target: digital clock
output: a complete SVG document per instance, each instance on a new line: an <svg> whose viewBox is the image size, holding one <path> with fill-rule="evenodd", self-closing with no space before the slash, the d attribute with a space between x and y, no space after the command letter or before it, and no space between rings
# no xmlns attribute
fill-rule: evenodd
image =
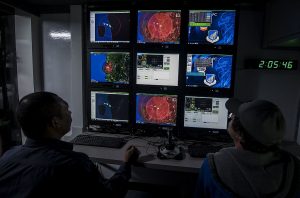
<svg viewBox="0 0 300 198"><path fill-rule="evenodd" d="M297 68L297 64L298 64L297 60L285 60L267 59L247 59L245 63L246 68L250 69L254 69L271 70L296 70Z"/></svg>

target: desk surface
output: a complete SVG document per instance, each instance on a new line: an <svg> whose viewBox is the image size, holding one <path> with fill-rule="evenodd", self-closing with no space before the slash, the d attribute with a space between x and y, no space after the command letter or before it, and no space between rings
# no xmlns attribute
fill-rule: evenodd
<svg viewBox="0 0 300 198"><path fill-rule="evenodd" d="M187 152L183 160L167 159L166 160L158 159L156 156L158 149L159 148L153 144L162 142L161 138L156 137L154 138L135 138L128 141L125 146L120 149L90 146L74 145L74 151L81 152L87 154L93 161L97 161L102 163L115 164L122 164L125 151L131 144L137 147L141 153L140 158L142 159L153 158L148 161L143 162L143 167L147 168L172 171L183 172L198 173L199 169L202 165L203 159L199 158L192 158Z"/></svg>
<svg viewBox="0 0 300 198"><path fill-rule="evenodd" d="M87 146L79 145L74 145L74 151L81 152L87 154L93 161L110 164L114 164L119 165L123 163L123 159L125 151L131 144L137 147L141 153L139 158L151 158L143 163L143 167L153 169L174 171L181 172L198 173L199 169L203 162L203 158L193 158L187 153L185 153L185 158L182 160L167 159L165 160L158 159L156 156L158 149L158 145L163 143L166 139L157 137L148 138L140 137L129 140L121 149L108 148L104 147ZM300 149L299 145L294 144L286 142L287 143L282 144L283 148L292 153L300 159ZM99 135L108 136L115 136L108 134L103 134L99 133ZM123 135L114 135L121 138Z"/></svg>

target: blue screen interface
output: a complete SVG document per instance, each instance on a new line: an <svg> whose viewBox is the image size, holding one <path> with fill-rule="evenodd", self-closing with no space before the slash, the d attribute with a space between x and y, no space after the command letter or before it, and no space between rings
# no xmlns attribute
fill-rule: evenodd
<svg viewBox="0 0 300 198"><path fill-rule="evenodd" d="M230 88L231 84L232 66L232 62L233 60L232 55L210 54L188 54L187 57L186 83L186 86L191 87L200 87L223 88Z"/></svg>
<svg viewBox="0 0 300 198"><path fill-rule="evenodd" d="M126 52L91 52L90 55L91 78L91 83L103 83L124 84L128 84L129 82L129 74L130 58L130 54Z"/></svg>
<svg viewBox="0 0 300 198"><path fill-rule="evenodd" d="M221 45L234 45L235 22L236 12L233 10L221 10L217 11L207 10L190 10L189 14L188 33L188 44L198 44Z"/></svg>

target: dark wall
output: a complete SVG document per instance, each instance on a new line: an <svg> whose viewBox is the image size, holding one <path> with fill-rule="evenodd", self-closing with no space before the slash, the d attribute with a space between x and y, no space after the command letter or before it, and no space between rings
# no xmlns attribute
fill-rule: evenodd
<svg viewBox="0 0 300 198"><path fill-rule="evenodd" d="M298 128L297 123L299 122L298 117L300 94L300 69L293 71L262 71L245 69L244 64L245 59L250 58L266 58L289 59L296 59L300 63L300 54L298 50L277 49L263 48L264 24L264 18L265 20L264 12L258 11L241 10L240 16L238 40L237 65L235 92L235 96L245 100L256 98L267 99L277 104L282 110L286 119L287 127L287 132L284 139L291 141L295 140Z"/></svg>

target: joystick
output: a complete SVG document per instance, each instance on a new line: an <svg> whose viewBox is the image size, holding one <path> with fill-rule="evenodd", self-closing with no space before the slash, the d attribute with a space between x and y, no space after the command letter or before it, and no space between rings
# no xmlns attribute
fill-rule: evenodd
<svg viewBox="0 0 300 198"><path fill-rule="evenodd" d="M172 139L172 134L170 128L164 128L162 129L167 131L168 141L168 142L164 144L159 146L158 148L159 150L157 154L157 157L161 159L173 159L182 160L184 155L183 154L183 149L175 144Z"/></svg>

